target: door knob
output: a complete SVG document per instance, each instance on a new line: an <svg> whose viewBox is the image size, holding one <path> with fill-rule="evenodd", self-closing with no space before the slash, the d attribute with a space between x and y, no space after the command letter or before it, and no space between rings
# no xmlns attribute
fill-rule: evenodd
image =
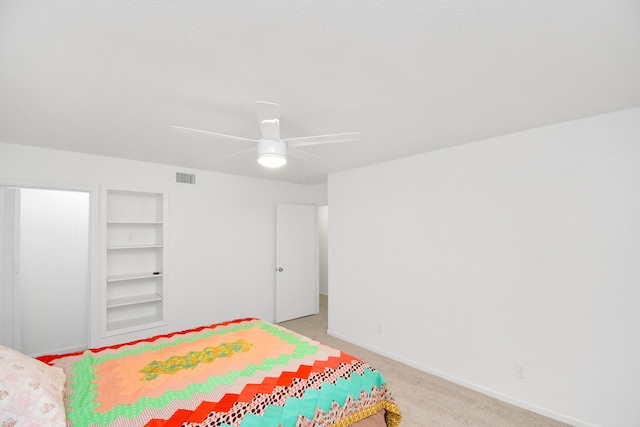
<svg viewBox="0 0 640 427"><path fill-rule="evenodd" d="M278 272L282 272L283 270L282 266L281 268L280 266L277 270Z"/></svg>

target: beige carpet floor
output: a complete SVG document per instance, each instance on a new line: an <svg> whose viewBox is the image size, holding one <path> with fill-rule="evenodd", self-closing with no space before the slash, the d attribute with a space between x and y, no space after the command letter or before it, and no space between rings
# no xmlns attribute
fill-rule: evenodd
<svg viewBox="0 0 640 427"><path fill-rule="evenodd" d="M506 403L401 363L328 335L327 308L327 297L322 295L320 314L280 323L284 327L323 343L342 350L361 359L382 372L401 410L403 418L402 427L451 426L490 427L525 427L538 426L553 427L568 426L563 423Z"/></svg>

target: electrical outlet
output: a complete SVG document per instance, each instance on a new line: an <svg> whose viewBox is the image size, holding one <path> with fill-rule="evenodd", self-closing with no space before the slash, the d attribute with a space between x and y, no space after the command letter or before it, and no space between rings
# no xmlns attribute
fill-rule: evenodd
<svg viewBox="0 0 640 427"><path fill-rule="evenodd" d="M517 363L515 369L516 378L517 377L523 379L525 379L527 374L527 370L525 365L520 363Z"/></svg>
<svg viewBox="0 0 640 427"><path fill-rule="evenodd" d="M382 326L381 324L377 324L377 332L378 334L382 334Z"/></svg>

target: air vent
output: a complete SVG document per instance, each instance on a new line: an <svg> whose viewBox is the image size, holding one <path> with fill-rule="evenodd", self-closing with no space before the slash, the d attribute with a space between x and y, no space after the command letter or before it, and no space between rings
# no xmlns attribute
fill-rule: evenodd
<svg viewBox="0 0 640 427"><path fill-rule="evenodd" d="M180 172L176 172L176 181L177 183L186 184L195 184L196 182L196 176L197 175L188 173Z"/></svg>

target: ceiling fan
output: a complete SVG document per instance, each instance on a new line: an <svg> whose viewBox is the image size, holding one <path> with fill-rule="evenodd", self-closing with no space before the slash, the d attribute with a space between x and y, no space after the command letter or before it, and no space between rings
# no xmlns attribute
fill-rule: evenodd
<svg viewBox="0 0 640 427"><path fill-rule="evenodd" d="M258 143L255 147L237 152L230 155L231 156L251 151L257 151L259 163L265 167L276 168L285 165L287 161L286 156L288 152L292 155L308 161L319 157L298 148L298 147L360 140L360 133L356 132L304 137L280 139L280 113L279 106L274 103L256 101L256 110L262 136L259 140L229 135L208 131L172 125L171 128L175 130L210 135L232 140Z"/></svg>

